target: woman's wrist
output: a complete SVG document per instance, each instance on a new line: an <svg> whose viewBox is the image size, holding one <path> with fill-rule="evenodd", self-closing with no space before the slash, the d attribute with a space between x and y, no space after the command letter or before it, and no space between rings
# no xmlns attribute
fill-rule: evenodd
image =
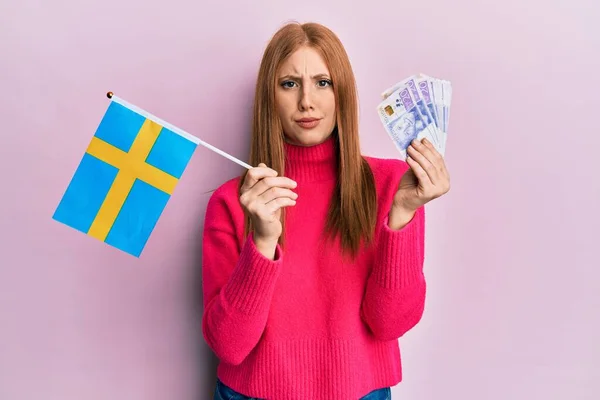
<svg viewBox="0 0 600 400"><path fill-rule="evenodd" d="M411 210L401 206L397 205L393 205L390 211L388 221L388 225L390 229L395 230L399 230L406 226L413 218L417 210Z"/></svg>
<svg viewBox="0 0 600 400"><path fill-rule="evenodd" d="M271 260L274 260L276 248L278 243L278 239L254 237L254 242L257 249L262 255Z"/></svg>

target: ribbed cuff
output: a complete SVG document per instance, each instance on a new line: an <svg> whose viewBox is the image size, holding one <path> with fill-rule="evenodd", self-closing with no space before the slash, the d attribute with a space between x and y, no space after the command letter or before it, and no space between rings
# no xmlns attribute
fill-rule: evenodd
<svg viewBox="0 0 600 400"><path fill-rule="evenodd" d="M275 259L271 260L267 258L257 250L252 233L250 233L241 251L239 261L233 272L229 282L224 289L224 295L229 305L234 308L245 314L253 315L258 313L270 304L274 288L280 272L283 259L283 252L278 244L275 253Z"/></svg>
<svg viewBox="0 0 600 400"><path fill-rule="evenodd" d="M389 217L385 217L379 232L377 254L373 272L374 279L380 286L390 289L397 289L408 286L422 278L424 255L424 211L421 206L415 213L410 222L399 230L392 230L388 224Z"/></svg>

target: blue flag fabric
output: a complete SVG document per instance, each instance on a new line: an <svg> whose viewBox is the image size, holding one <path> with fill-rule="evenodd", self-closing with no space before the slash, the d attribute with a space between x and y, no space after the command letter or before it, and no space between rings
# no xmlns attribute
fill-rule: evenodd
<svg viewBox="0 0 600 400"><path fill-rule="evenodd" d="M113 97L60 202L53 215L53 219L127 253L139 257L187 165L199 143L198 139L125 102Z"/></svg>

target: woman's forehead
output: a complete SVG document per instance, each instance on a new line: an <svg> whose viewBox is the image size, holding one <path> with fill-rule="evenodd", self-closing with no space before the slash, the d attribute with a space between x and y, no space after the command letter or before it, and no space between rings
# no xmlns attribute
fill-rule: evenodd
<svg viewBox="0 0 600 400"><path fill-rule="evenodd" d="M282 75L307 76L315 78L321 75L326 75L330 73L324 60L318 51L309 47L302 47L293 53L281 64L280 73Z"/></svg>

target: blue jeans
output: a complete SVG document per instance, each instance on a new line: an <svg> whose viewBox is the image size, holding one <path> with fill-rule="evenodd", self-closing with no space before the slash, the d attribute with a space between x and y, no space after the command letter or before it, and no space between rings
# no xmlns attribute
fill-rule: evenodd
<svg viewBox="0 0 600 400"><path fill-rule="evenodd" d="M214 395L213 400L262 400L260 399L248 397L237 392L227 386L217 378L216 388ZM391 388L387 387L389 388L384 388L373 391L358 400L391 400Z"/></svg>

